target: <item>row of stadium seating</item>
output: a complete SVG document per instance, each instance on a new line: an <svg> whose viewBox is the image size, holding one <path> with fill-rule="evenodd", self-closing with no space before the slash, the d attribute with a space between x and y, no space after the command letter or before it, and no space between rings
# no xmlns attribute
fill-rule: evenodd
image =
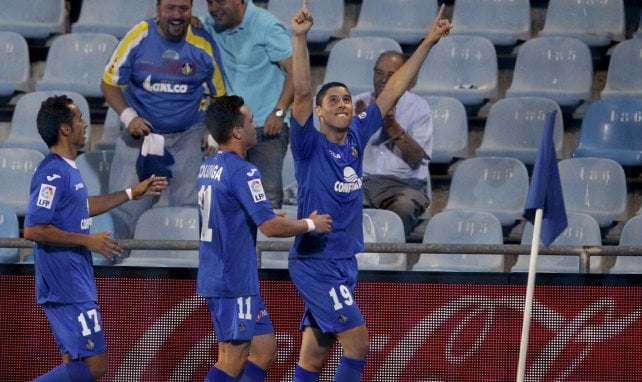
<svg viewBox="0 0 642 382"><path fill-rule="evenodd" d="M592 100L593 70L592 56L588 46L578 39L562 37L541 37L529 40L520 47L517 56L511 85L506 91L506 97L529 96L550 98L563 108L576 108L580 103ZM469 108L478 108L487 101L498 99L498 67L496 50L489 40L476 36L453 36L445 38L433 48L421 69L413 92L423 96L447 96L456 98ZM89 98L102 98L100 83L105 64L118 42L112 35L91 33L65 34L54 39L49 51L43 75L35 84L35 90L60 90L73 91ZM386 50L403 51L396 41L381 37L355 37L341 40L331 48L326 68L324 82L332 80L346 83L354 94L372 90L371 70L378 55ZM630 39L617 44L611 56L605 88L601 92L601 98L624 96L642 97L642 39ZM16 91L29 91L30 64L27 43L20 35L10 32L0 32L0 97L9 101Z"/></svg>
<svg viewBox="0 0 642 382"><path fill-rule="evenodd" d="M625 11L624 0L595 1L581 1L549 0L544 28L539 35L559 35L579 38L591 46L605 46L625 38ZM452 10L453 34L466 34L486 37L496 45L513 45L520 40L528 40L531 36L531 5L529 0L498 0L492 1L456 0ZM349 36L376 36L389 37L403 44L416 44L424 37L438 8L438 0L362 0L356 25L349 30ZM111 34L120 39L136 22L155 16L155 0L83 0L79 18L71 27L72 32L98 32ZM39 0L21 1L1 0L3 14L0 18L2 29L15 31L28 38L44 38L64 32L66 19L64 0ZM309 0L309 7L315 18L315 27L309 37L311 42L326 42L332 38L344 38L344 0ZM266 8L288 25L290 18L300 5L300 0L268 0ZM204 15L207 11L206 0L194 0L193 15Z"/></svg>
<svg viewBox="0 0 642 382"><path fill-rule="evenodd" d="M408 262L408 256L403 253L361 253L356 256L361 270L477 272L527 272L530 255L519 255L516 261L507 256L490 254L421 254L417 262L413 264ZM437 213L429 223L422 242L429 244L504 244L501 223L493 213L475 209L452 209ZM198 240L198 219L196 207L158 207L147 211L141 217L135 231L135 240ZM363 228L364 238L367 243L405 243L402 220L394 213L386 210L365 209L363 215ZM133 250L128 256L113 265L152 267L198 267L198 251L188 250ZM589 214L568 211L568 228L553 242L553 246L602 246L599 223ZM605 258L597 257L592 260L590 268L590 273L642 273L642 258L637 257L621 256L611 266ZM541 256L538 261L538 272L554 273L558 272L579 273L579 256ZM636 215L625 222L619 246L642 246L642 215ZM17 238L19 234L18 218L11 208L0 204L0 237ZM287 269L287 252L261 252L260 257L260 267L270 269ZM113 231L113 222L110 213L93 218L92 232ZM18 248L0 249L0 263L15 263L20 261ZM530 245L534 228L529 222L522 233L521 245ZM94 252L94 265L112 265L108 260ZM290 238L267 238L259 232L258 241L278 240L292 242ZM296 216L296 206L286 206L287 214ZM27 255L25 262L33 261L32 256Z"/></svg>

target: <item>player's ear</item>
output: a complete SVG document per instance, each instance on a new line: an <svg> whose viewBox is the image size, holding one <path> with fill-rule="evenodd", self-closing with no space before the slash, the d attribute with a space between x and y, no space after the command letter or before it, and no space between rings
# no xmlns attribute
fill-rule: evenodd
<svg viewBox="0 0 642 382"><path fill-rule="evenodd" d="M68 136L71 132L71 128L68 124L64 123L65 124L61 124L59 130L63 135Z"/></svg>

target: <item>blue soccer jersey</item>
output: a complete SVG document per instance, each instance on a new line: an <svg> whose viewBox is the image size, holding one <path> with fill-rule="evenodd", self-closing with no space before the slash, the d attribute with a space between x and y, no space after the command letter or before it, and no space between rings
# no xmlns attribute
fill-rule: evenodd
<svg viewBox="0 0 642 382"><path fill-rule="evenodd" d="M198 178L198 186L200 237L199 265L197 281L197 292L204 297L232 297L258 295L259 290L257 266L256 241L257 226L276 216L261 184L260 174L256 167L232 151L220 151L205 160L199 171Z"/></svg>
<svg viewBox="0 0 642 382"><path fill-rule="evenodd" d="M30 199L25 218L25 227L40 225L51 225L63 231L88 234L90 229L91 221L89 214L88 193L80 174L73 161L67 160L56 154L49 153L39 165L32 179L30 191ZM62 303L75 303L91 301L97 301L97 294L92 265L92 254L87 248L80 246L67 247L63 246L53 246L37 243L33 246L35 266L37 303L42 304L49 302Z"/></svg>
<svg viewBox="0 0 642 382"><path fill-rule="evenodd" d="M211 96L221 96L225 94L225 87L220 65L219 53L205 29L189 27L186 37L182 42L170 42L160 35L153 18L138 24L127 33L115 50L104 71L103 82L113 86L126 86L123 91L128 104L137 111L140 116L150 121L154 130L160 133L174 133L186 130L193 125L204 121L204 105L202 99L206 84Z"/></svg>
<svg viewBox="0 0 642 382"><path fill-rule="evenodd" d="M290 251L290 258L308 258L312 256L319 258L349 258L363 250L362 213L362 168L363 150L371 135L375 133L384 121L376 103L369 106L364 113L354 117L349 127L345 144L341 145L329 142L325 136L314 128L312 116L306 121L305 126L299 125L295 118L291 118L291 147L295 164L295 174L298 184L298 208L299 218L306 217L315 210L320 214L329 214L333 220L333 230L327 234L312 232L296 237L294 244Z"/></svg>

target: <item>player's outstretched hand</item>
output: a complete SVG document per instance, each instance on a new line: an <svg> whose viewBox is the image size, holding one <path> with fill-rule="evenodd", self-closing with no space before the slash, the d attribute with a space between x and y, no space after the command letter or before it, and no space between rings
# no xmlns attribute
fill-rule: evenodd
<svg viewBox="0 0 642 382"><path fill-rule="evenodd" d="M308 217L314 222L315 226L315 232L322 233L329 233L332 229L332 219L329 214L318 215L315 209Z"/></svg>
<svg viewBox="0 0 642 382"><path fill-rule="evenodd" d="M153 175L147 179L141 182L132 188L132 196L134 200L140 199L146 196L157 196L161 194L161 191L167 188L168 184L167 178Z"/></svg>
<svg viewBox="0 0 642 382"><path fill-rule="evenodd" d="M312 15L309 11L307 3L307 0L303 0L302 6L300 8L291 18L291 28L294 35L302 35L307 33L311 28L313 24L313 19Z"/></svg>
<svg viewBox="0 0 642 382"><path fill-rule="evenodd" d="M121 256L122 250L119 246L117 241L110 236L112 232L100 232L94 233L88 235L87 243L86 247L93 252L99 253L109 260L113 261L115 257Z"/></svg>
<svg viewBox="0 0 642 382"><path fill-rule="evenodd" d="M445 4L442 4L438 12L433 21L430 29L426 38L428 41L432 41L435 43L442 37L447 36L452 28L452 25L449 20L444 18L443 15L445 7Z"/></svg>

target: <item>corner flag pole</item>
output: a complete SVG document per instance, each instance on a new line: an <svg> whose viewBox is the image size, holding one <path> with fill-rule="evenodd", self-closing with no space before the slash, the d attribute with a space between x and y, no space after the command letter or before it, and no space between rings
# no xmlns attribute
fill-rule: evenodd
<svg viewBox="0 0 642 382"><path fill-rule="evenodd" d="M536 210L531 247L530 258L527 287L523 317L522 331L521 335L519 359L518 367L517 382L523 382L526 366L527 354L529 338L531 315L535 283L536 269L539 244L539 240L543 215L543 209L539 208Z"/></svg>

